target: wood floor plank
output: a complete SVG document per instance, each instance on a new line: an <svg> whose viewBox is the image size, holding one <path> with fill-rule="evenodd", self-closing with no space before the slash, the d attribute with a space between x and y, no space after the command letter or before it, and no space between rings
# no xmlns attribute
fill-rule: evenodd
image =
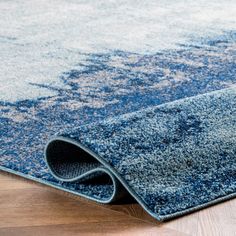
<svg viewBox="0 0 236 236"><path fill-rule="evenodd" d="M199 236L219 236L223 235L228 236L236 236L236 218L232 216L235 214L236 208L232 208L231 202L235 202L235 200L231 200L218 205L213 207L210 207L199 212L199 219L198 224L199 232Z"/></svg>
<svg viewBox="0 0 236 236"><path fill-rule="evenodd" d="M133 203L106 205L98 204L80 197L33 182L13 175L0 172L0 236L43 235L112 235L182 235L205 236L236 236L236 199L231 200L173 220L163 223L157 221L151 217L137 204Z"/></svg>
<svg viewBox="0 0 236 236"><path fill-rule="evenodd" d="M131 217L123 212L110 209L94 203L92 204L77 198L73 198L61 193L62 191L55 191L51 188L43 186L35 188L35 183L31 181L26 181L21 178L6 174L0 173L0 235L50 235L124 235L156 235L157 232L163 235L187 235L176 230L170 229L164 226L160 226ZM4 185L15 182L13 189L8 186L8 188ZM20 184L22 188L16 188L16 183ZM24 184L28 186L24 189Z"/></svg>
<svg viewBox="0 0 236 236"><path fill-rule="evenodd" d="M199 212L195 212L195 213L190 214L182 217L171 220L167 222L165 222L165 225L169 228L171 228L177 230L181 232L184 232L190 235L194 236L198 235L198 226L199 216Z"/></svg>
<svg viewBox="0 0 236 236"><path fill-rule="evenodd" d="M44 205L32 204L30 205L22 203L22 206L18 206L6 207L0 208L1 212L0 217L0 227L31 226L45 225L58 224L68 224L88 222L105 221L119 221L120 219L127 220L127 215L116 212L116 214L112 214L108 209L102 209L102 211L100 207L93 207L83 203L79 202L62 202L58 201L51 205L46 206Z"/></svg>
<svg viewBox="0 0 236 236"><path fill-rule="evenodd" d="M59 225L41 226L33 227L7 228L0 228L0 236L22 236L20 235L29 236L40 236L44 235L51 236L59 236L57 235L63 236L86 235L90 236L97 235L95 236L101 235L101 236L105 235L136 236L154 236L158 235L165 236L185 236L186 234L173 230L163 227L161 228L156 226L152 226L142 223L138 223L136 219L128 221L112 222L107 222L103 223L99 222L91 223L87 223Z"/></svg>
<svg viewBox="0 0 236 236"><path fill-rule="evenodd" d="M40 188L40 186L36 184L33 187L31 181L29 181L25 179L21 178L21 181L16 181L13 175L8 174L1 171L0 172L1 173L0 180L0 190L5 190L18 189L22 189L31 188L29 189L36 188Z"/></svg>
<svg viewBox="0 0 236 236"><path fill-rule="evenodd" d="M159 225L160 223L146 212L138 203L131 203L129 204L123 204L115 205L113 204L105 205L106 208L121 212L123 212L128 215L141 219L145 221L155 223L153 224Z"/></svg>
<svg viewBox="0 0 236 236"><path fill-rule="evenodd" d="M21 207L26 207L34 205L35 206L39 205L43 205L46 207L57 205L59 203L64 204L69 202L73 202L73 199L64 197L59 194L45 190L44 188L36 188L38 189L32 188L33 189L27 188L29 189L23 189L25 190L19 189L1 190L0 201L0 209L14 207L12 208Z"/></svg>

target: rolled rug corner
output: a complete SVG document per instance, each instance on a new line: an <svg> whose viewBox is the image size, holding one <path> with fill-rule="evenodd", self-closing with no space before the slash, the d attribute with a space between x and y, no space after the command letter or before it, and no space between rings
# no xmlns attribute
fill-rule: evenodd
<svg viewBox="0 0 236 236"><path fill-rule="evenodd" d="M63 130L51 138L45 149L45 156L47 164L54 177L63 182L79 182L82 186L82 190L76 193L93 200L104 203L113 202L129 194L152 216L160 221L170 219L199 209L230 198L235 197L236 143L236 87L228 88L189 98L183 99L131 113L108 119L103 121L82 126L69 130Z"/></svg>

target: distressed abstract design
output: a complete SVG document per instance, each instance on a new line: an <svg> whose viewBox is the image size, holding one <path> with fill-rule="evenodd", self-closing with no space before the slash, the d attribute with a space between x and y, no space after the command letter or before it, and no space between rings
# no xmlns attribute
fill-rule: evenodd
<svg viewBox="0 0 236 236"><path fill-rule="evenodd" d="M0 1L0 71L0 169L105 203L124 198L128 192L154 217L159 220L165 220L235 196L236 190L236 37L236 1L207 1L199 1L197 5L192 1L150 1L146 2L126 1L36 1L33 9L31 1Z"/></svg>

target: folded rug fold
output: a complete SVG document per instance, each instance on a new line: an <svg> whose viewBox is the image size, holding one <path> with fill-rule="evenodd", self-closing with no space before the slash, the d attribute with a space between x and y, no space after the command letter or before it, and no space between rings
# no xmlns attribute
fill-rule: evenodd
<svg viewBox="0 0 236 236"><path fill-rule="evenodd" d="M103 194L99 195L100 191L88 189L88 191L83 193L86 197L102 202L110 202L116 200L125 194L120 184L154 217L159 220L165 220L200 208L233 196L236 188L235 178L236 162L236 88L231 88L196 96L192 98L184 99L153 107L106 120L98 123L93 123L70 130L63 130L52 138L45 149L46 161L52 173L58 180L68 182L79 181L90 184L89 180L94 179L102 186Z"/></svg>

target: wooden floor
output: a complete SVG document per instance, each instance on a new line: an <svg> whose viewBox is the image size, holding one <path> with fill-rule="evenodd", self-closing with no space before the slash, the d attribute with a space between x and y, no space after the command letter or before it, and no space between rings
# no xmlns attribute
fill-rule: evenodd
<svg viewBox="0 0 236 236"><path fill-rule="evenodd" d="M159 235L164 236L181 235L232 236L236 235L236 199L228 201L183 217L164 223L159 223L146 214L138 204L112 205L101 205L61 191L12 175L0 171L0 236L20 235L29 236L27 235L40 236L45 235L49 236L53 235L57 236L90 235Z"/></svg>

